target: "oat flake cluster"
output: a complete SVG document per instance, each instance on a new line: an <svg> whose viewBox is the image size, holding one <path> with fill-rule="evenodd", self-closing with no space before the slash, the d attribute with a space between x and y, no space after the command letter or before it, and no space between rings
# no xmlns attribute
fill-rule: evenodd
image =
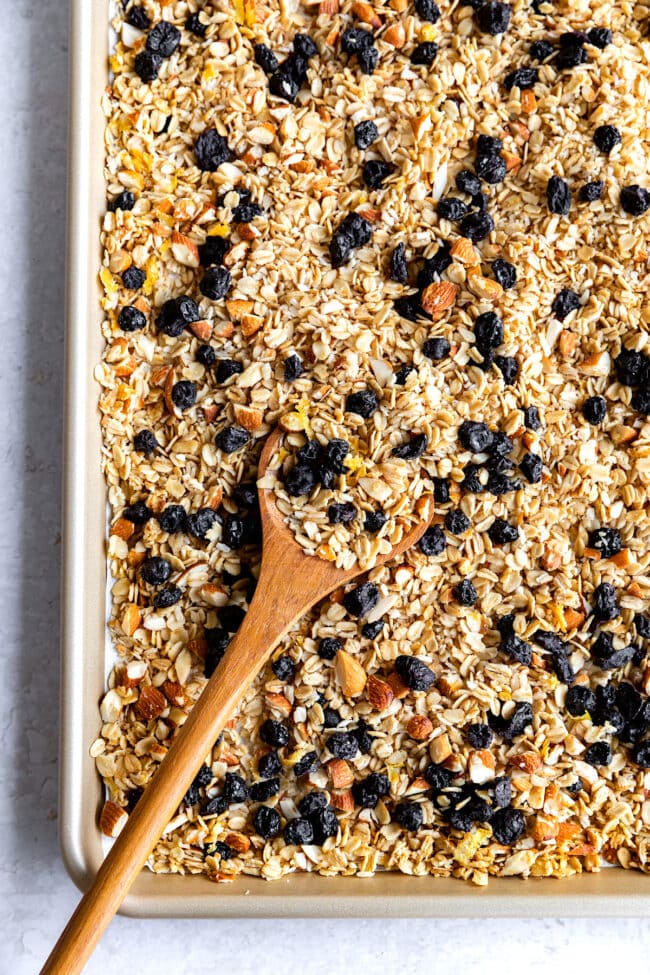
<svg viewBox="0 0 650 975"><path fill-rule="evenodd" d="M301 544L323 557L368 559L419 491L436 497L434 522L417 547L316 607L283 641L213 749L150 860L152 869L231 879L242 873L274 879L293 871L369 875L380 868L487 882L490 876L565 876L609 864L650 869L650 602L648 489L650 478L649 220L650 9L630 2L498 2L233 0L144 2L115 10L116 45L105 95L107 208L102 227L103 359L96 369L110 505L111 626L117 657L101 707L102 731L90 749L108 790L99 825L110 836L119 830L242 620L253 594L261 551L255 465L265 436L280 422L287 432L280 494L299 449L312 451L306 493L285 492L286 512ZM347 440L346 461L322 462L335 439ZM373 464L390 467L371 489Z"/></svg>

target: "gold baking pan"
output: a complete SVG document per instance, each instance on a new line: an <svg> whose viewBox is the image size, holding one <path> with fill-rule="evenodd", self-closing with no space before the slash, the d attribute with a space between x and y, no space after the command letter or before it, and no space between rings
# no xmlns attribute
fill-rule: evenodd
<svg viewBox="0 0 650 975"><path fill-rule="evenodd" d="M71 0L71 100L66 384L62 668L61 781L60 828L63 857L73 880L84 889L102 860L102 842L96 821L103 789L88 750L99 729L98 703L104 691L105 670L106 498L100 463L98 388L92 377L101 352L100 314L97 273L100 263L99 226L106 204L103 176L103 119L99 101L107 80L108 0ZM122 913L135 916L273 917L543 916L650 915L650 876L613 868L568 879L492 879L488 887L480 889L456 880L385 873L368 879L350 878L331 879L309 874L294 875L274 882L244 877L231 884L214 884L201 877L158 875L144 870L122 906Z"/></svg>

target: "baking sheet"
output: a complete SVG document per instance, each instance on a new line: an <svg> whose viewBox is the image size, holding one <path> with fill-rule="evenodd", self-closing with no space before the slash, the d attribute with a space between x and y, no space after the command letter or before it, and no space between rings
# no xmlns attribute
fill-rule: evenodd
<svg viewBox="0 0 650 975"><path fill-rule="evenodd" d="M103 179L103 118L99 102L107 79L108 0L71 0L71 35L68 290L66 357L65 479L64 487L61 769L60 832L63 856L73 881L85 890L104 856L96 817L102 802L102 785L87 750L99 731L98 705L105 685L105 594L107 565L104 552L106 495L99 462L101 445L97 399L100 392L91 375L102 351L97 276L101 260L98 228L107 203ZM144 870L123 904L122 913L134 916L264 917L555 916L650 916L650 877L634 871L612 869L567 879L493 879L487 888L477 888L456 880L386 873L370 878L325 878L309 874L298 874L273 882L244 877L231 884L214 884L202 877L156 875Z"/></svg>

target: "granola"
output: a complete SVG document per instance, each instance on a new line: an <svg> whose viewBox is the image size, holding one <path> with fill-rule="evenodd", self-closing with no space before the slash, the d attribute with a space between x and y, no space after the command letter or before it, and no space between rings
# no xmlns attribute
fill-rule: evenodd
<svg viewBox="0 0 650 975"><path fill-rule="evenodd" d="M246 874L275 879L294 871L366 876L378 870L457 877L482 885L492 876L566 876L609 863L650 870L649 545L650 415L648 115L650 76L647 5L623 2L491 3L308 0L145 0L114 11L117 36L105 97L107 210L101 230L105 354L97 368L111 524L108 550L116 659L101 706L102 731L90 749L108 791L102 826L111 836L119 830L239 625L252 597L261 551L255 498L256 462L266 434L283 421L296 453L315 432L321 450L354 421L349 457L389 463L400 473L381 502L340 477L299 498L276 488L302 545L336 544L335 558L373 559L368 538L381 545L413 490L435 494L435 520L419 545L392 563L369 569L364 591L335 592L289 632L219 739L148 862L154 871L201 873L220 881ZM354 530L322 518L331 503L354 505ZM378 506L388 515L384 535L364 533L362 519ZM392 451L401 444L411 451L406 488ZM373 393L355 417L345 405L361 389Z"/></svg>

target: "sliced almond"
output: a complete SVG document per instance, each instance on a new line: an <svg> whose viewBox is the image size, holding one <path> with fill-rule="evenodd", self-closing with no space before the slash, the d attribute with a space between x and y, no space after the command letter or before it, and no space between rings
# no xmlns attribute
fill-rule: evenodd
<svg viewBox="0 0 650 975"><path fill-rule="evenodd" d="M110 534L118 537L124 540L128 540L133 534L135 530L135 526L134 523L127 519L123 518L119 518L112 526Z"/></svg>
<svg viewBox="0 0 650 975"><path fill-rule="evenodd" d="M399 676L396 671L395 671L388 676L387 681L391 688L395 697L399 699L406 697L409 693L409 689Z"/></svg>
<svg viewBox="0 0 650 975"><path fill-rule="evenodd" d="M435 282L425 288L422 294L421 304L423 308L432 318L435 321L442 317L445 311L452 307L456 299L459 290L459 286L448 281L442 281L440 282Z"/></svg>
<svg viewBox="0 0 650 975"><path fill-rule="evenodd" d="M205 320L200 320L190 324L190 329L195 336L203 342L208 342L212 336L213 328L212 324Z"/></svg>
<svg viewBox="0 0 650 975"><path fill-rule="evenodd" d="M187 701L187 695L182 685L176 681L165 680L162 685L162 691L169 702L177 707L182 708L184 707Z"/></svg>
<svg viewBox="0 0 650 975"><path fill-rule="evenodd" d="M126 824L128 817L127 811L112 801L106 801L100 814L99 825L101 832L105 835L113 838L119 835Z"/></svg>
<svg viewBox="0 0 650 975"><path fill-rule="evenodd" d="M524 89L521 93L521 102L522 110L528 114L532 113L536 110L537 104L535 95L532 89Z"/></svg>
<svg viewBox="0 0 650 975"><path fill-rule="evenodd" d="M495 760L493 755L488 749L478 749L470 752L468 762L469 779L476 784L483 784L494 779L495 765Z"/></svg>
<svg viewBox="0 0 650 975"><path fill-rule="evenodd" d="M560 333L559 342L559 347L560 353L564 356L572 355L577 346L577 336L572 332L568 330L564 330Z"/></svg>
<svg viewBox="0 0 650 975"><path fill-rule="evenodd" d="M263 318L254 315L244 314L241 319L241 331L245 337L249 337L255 334L263 327L264 323Z"/></svg>
<svg viewBox="0 0 650 975"><path fill-rule="evenodd" d="M369 675L367 683L367 694L369 702L373 708L378 711L383 711L391 704L395 697L394 691L388 682L374 675Z"/></svg>
<svg viewBox="0 0 650 975"><path fill-rule="evenodd" d="M415 715L407 722L406 730L410 737L417 741L424 741L428 739L433 732L434 728L433 724L427 716Z"/></svg>
<svg viewBox="0 0 650 975"><path fill-rule="evenodd" d="M161 691L151 685L146 685L141 689L138 701L136 705L136 711L140 718L146 721L155 719L164 711L167 706L167 702Z"/></svg>
<svg viewBox="0 0 650 975"><path fill-rule="evenodd" d="M447 734L443 733L432 740L429 746L429 752L432 762L439 764L445 761L452 753L451 745Z"/></svg>
<svg viewBox="0 0 650 975"><path fill-rule="evenodd" d="M249 431L254 431L258 429L263 425L264 417L262 411L242 404L238 404L234 406L234 412L237 423Z"/></svg>
<svg viewBox="0 0 650 975"><path fill-rule="evenodd" d="M335 758L326 763L329 776L333 789L345 789L350 787L354 781L354 775L346 760Z"/></svg>
<svg viewBox="0 0 650 975"><path fill-rule="evenodd" d="M360 695L366 686L367 678L366 672L358 660L345 651L341 649L337 654L335 662L335 671L342 693L347 697L355 697Z"/></svg>
<svg viewBox="0 0 650 975"><path fill-rule="evenodd" d="M171 236L172 242L171 247L172 253L176 261L182 265L194 268L198 268L200 263L198 247L191 239L177 231L173 231Z"/></svg>
<svg viewBox="0 0 650 975"><path fill-rule="evenodd" d="M404 45L406 38L405 30L401 22L396 22L389 26L384 33L383 40L390 45L397 49L401 49Z"/></svg>
<svg viewBox="0 0 650 975"><path fill-rule="evenodd" d="M611 369L611 357L609 353L604 351L588 355L579 366L580 372L590 376L609 376Z"/></svg>
<svg viewBox="0 0 650 975"><path fill-rule="evenodd" d="M254 301L239 299L232 299L225 302L227 312L232 321L236 322L240 322L244 315L248 315L253 311Z"/></svg>
<svg viewBox="0 0 650 975"><path fill-rule="evenodd" d="M381 27L382 23L381 19L370 4L361 0L356 0L352 5L352 13L361 21L371 26L376 29Z"/></svg>
<svg viewBox="0 0 650 975"><path fill-rule="evenodd" d="M269 708L280 712L286 716L290 716L292 709L292 705L284 695L276 693L269 693L265 695L265 700Z"/></svg>
<svg viewBox="0 0 650 975"><path fill-rule="evenodd" d="M344 791L338 791L332 792L331 801L332 806L342 811L352 811L355 807L355 802L352 791L348 789Z"/></svg>
<svg viewBox="0 0 650 975"><path fill-rule="evenodd" d="M480 256L470 240L461 236L453 244L450 252L451 256L465 265L470 266L480 265Z"/></svg>
<svg viewBox="0 0 650 975"><path fill-rule="evenodd" d="M121 697L115 689L110 689L102 700L100 707L100 712L101 718L104 723L113 723L119 718L123 706L123 702Z"/></svg>
<svg viewBox="0 0 650 975"><path fill-rule="evenodd" d="M122 629L125 634L131 638L141 624L142 617L139 607L133 603L128 603L122 618Z"/></svg>
<svg viewBox="0 0 650 975"><path fill-rule="evenodd" d="M416 116L410 119L410 123L413 134L416 141L420 141L430 130L432 126L432 120L430 114Z"/></svg>
<svg viewBox="0 0 650 975"><path fill-rule="evenodd" d="M247 853L250 849L251 844L249 837L244 834L237 832L229 832L224 835L224 840L227 845L241 855Z"/></svg>

